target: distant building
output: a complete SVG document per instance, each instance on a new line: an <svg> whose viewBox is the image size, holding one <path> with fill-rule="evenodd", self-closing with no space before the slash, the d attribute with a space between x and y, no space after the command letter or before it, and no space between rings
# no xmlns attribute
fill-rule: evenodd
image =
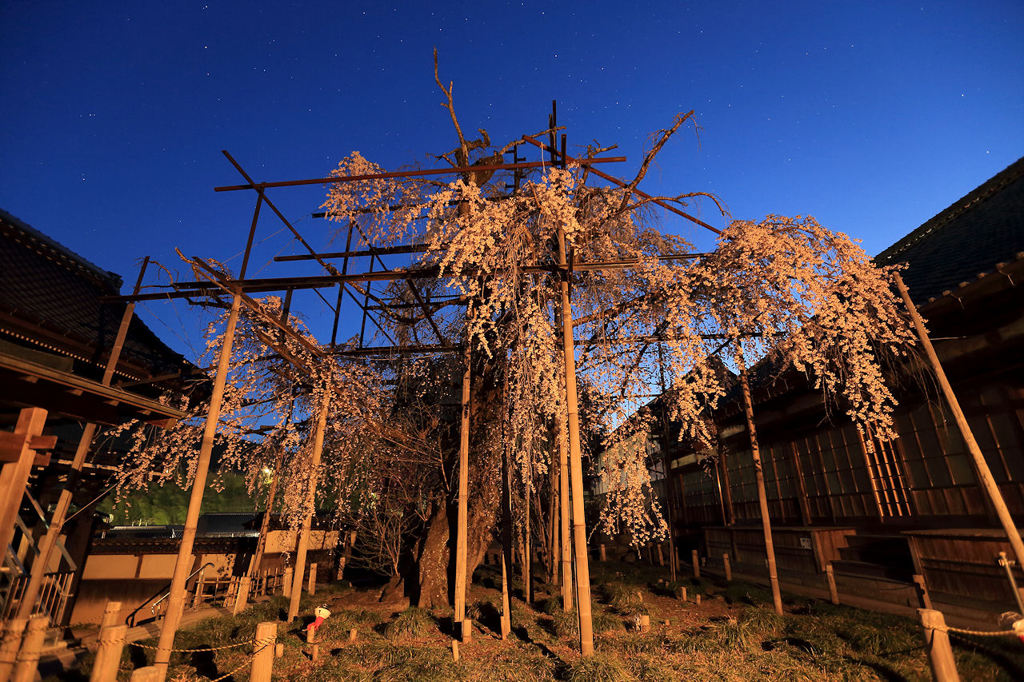
<svg viewBox="0 0 1024 682"><path fill-rule="evenodd" d="M928 370L916 376L905 366L898 369L896 426L901 438L867 449L841 411L827 410L818 393L793 371L767 379L762 371L754 391L756 421L782 586L821 591L825 566L831 562L844 595L917 607L913 576L922 575L939 609L978 618L1017 606L997 553L1010 549L979 485L963 442ZM905 263L904 279L922 316L927 320L936 349L1013 516L1024 521L1024 165L1021 159L876 256L878 264ZM672 445L671 491L677 501L673 526L685 558L698 547L713 567L729 552L734 572L766 576L762 535L749 439L740 403L734 399L724 403L715 418L722 447L713 454ZM1017 582L1024 587L1024 572L1015 568Z"/></svg>

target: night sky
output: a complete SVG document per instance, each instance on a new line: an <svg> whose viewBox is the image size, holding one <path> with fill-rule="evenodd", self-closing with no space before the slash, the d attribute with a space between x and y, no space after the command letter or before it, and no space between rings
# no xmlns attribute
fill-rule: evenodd
<svg viewBox="0 0 1024 682"><path fill-rule="evenodd" d="M696 109L700 139L690 129L672 141L641 187L655 195L707 190L723 197L735 218L758 219L769 213L813 215L828 226L862 240L867 252L876 253L1024 154L1024 3L1018 2L675 2L630 4L592 0L580 3L271 3L113 2L0 2L4 43L0 64L0 86L5 102L0 141L0 206L99 265L133 281L142 255L174 264L174 248L237 265L255 198L252 193L215 194L212 187L242 182L219 150L228 149L259 181L322 177L353 149L388 168L416 162L436 167L429 155L449 151L457 144L433 77L431 51L439 48L442 79L454 81L457 112L465 129L486 128L499 143L543 129L554 98L571 148L594 141L619 145L629 162L604 169L631 179L652 131L669 125L675 113ZM276 191L270 195L311 242L323 247L332 227L308 216L322 201L322 188ZM169 344L191 356L191 311L148 304L139 313ZM265 212L254 275L273 254L298 252ZM671 218L663 229L696 236L690 225ZM716 226L725 222L704 205L699 214Z"/></svg>

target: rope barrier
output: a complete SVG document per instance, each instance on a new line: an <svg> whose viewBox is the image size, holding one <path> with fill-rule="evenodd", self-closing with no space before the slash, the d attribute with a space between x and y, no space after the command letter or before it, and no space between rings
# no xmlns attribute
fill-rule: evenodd
<svg viewBox="0 0 1024 682"><path fill-rule="evenodd" d="M258 646L260 650L270 643L275 641L276 638L257 641L249 640L221 646L219 647L209 647L186 649L168 649L173 653L189 653L212 652L241 647L251 644L254 646ZM128 645L150 650L160 650L159 646L147 645L136 642L127 642Z"/></svg>
<svg viewBox="0 0 1024 682"><path fill-rule="evenodd" d="M950 626L945 626L941 631L965 635L984 637L1019 636L1023 633L1014 630L990 631L981 631L958 628ZM939 631L940 628L933 628Z"/></svg>
<svg viewBox="0 0 1024 682"><path fill-rule="evenodd" d="M274 638L269 638L260 642L255 642L254 645L260 644L262 645L258 647L235 668L221 676L210 681L212 682L220 682L231 676L235 673L250 665L252 658L261 651L272 643L276 641L276 637Z"/></svg>

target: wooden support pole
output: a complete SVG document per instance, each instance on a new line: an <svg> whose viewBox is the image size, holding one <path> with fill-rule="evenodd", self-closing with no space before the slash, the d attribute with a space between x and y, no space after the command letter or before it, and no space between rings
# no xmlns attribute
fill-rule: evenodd
<svg viewBox="0 0 1024 682"><path fill-rule="evenodd" d="M737 360L740 370L740 379L745 413L750 440L759 502L769 575L769 580L772 592L774 610L779 616L783 615L783 611L780 587L777 572L776 561L762 465L754 420L750 390L741 350L737 351Z"/></svg>
<svg viewBox="0 0 1024 682"><path fill-rule="evenodd" d="M567 267L565 233L560 224L557 230L559 263L563 273L561 284L561 303L562 333L568 425L570 479L572 498L573 543L576 566L576 602L579 625L580 651L583 657L593 656L594 651L591 597L585 514L578 407L578 400L573 339L573 326L569 287L569 273Z"/></svg>
<svg viewBox="0 0 1024 682"><path fill-rule="evenodd" d="M522 578L524 601L529 605L532 601L532 554L531 541L532 537L531 528L530 479L528 463L524 461L524 483L523 496L524 516L522 554L523 558L522 569Z"/></svg>
<svg viewBox="0 0 1024 682"><path fill-rule="evenodd" d="M284 569L283 578L281 584L281 595L289 599L291 594L294 571L293 566L289 566Z"/></svg>
<svg viewBox="0 0 1024 682"><path fill-rule="evenodd" d="M451 648L453 660L454 664L459 662L459 642L453 639L451 642Z"/></svg>
<svg viewBox="0 0 1024 682"><path fill-rule="evenodd" d="M560 553L560 524L558 510L558 475L555 461L552 455L549 470L548 524L548 537L549 543L547 557L548 581L550 585L559 585L560 573L558 568Z"/></svg>
<svg viewBox="0 0 1024 682"><path fill-rule="evenodd" d="M232 606L232 614L237 615L244 611L247 606L249 593L251 588L251 579L249 575L241 575L237 581L237 588L233 605Z"/></svg>
<svg viewBox="0 0 1024 682"><path fill-rule="evenodd" d="M48 569L54 548L61 534L73 496L73 482L75 477L82 469L96 430L96 423L86 423L80 438L70 467L72 472L69 483L61 490L46 532L39 541L36 557L31 566L29 581L22 594L17 613L17 617L28 617L32 614L41 589L43 579ZM125 307L105 369L101 382L105 387L110 385L120 357L131 321L134 316L135 302L129 302ZM138 295L149 261L148 255L144 260L133 293Z"/></svg>
<svg viewBox="0 0 1024 682"><path fill-rule="evenodd" d="M924 631L924 635L929 658L929 663L936 682L959 682L959 677L943 614L939 611L930 609L917 609Z"/></svg>
<svg viewBox="0 0 1024 682"><path fill-rule="evenodd" d="M995 510L1006 535L1018 565L1024 567L1024 543L995 480L983 455L940 362L919 314L900 275L896 272L894 278L900 294L910 314L919 338L949 407L953 414L958 428L970 454L981 486Z"/></svg>
<svg viewBox="0 0 1024 682"><path fill-rule="evenodd" d="M573 605L573 591L572 546L570 520L570 493L568 455L567 432L565 421L561 414L556 419L556 437L558 441L559 461L559 503L560 539L561 591L563 612L572 611Z"/></svg>
<svg viewBox="0 0 1024 682"><path fill-rule="evenodd" d="M13 671L24 633L28 622L28 618L12 618L0 623L3 628L2 640L0 640L0 682L8 682Z"/></svg>
<svg viewBox="0 0 1024 682"><path fill-rule="evenodd" d="M327 387L324 387L318 408L318 416L313 436L311 455L309 488L307 492L307 502L309 510L305 516L300 531L292 584L289 597L289 607L287 617L287 622L292 622L298 614L299 606L302 590L302 585L311 531L312 519L315 512L315 498L326 427L326 422L330 404L330 396L327 392Z"/></svg>
<svg viewBox="0 0 1024 682"><path fill-rule="evenodd" d="M124 624L112 624L101 627L98 638L98 646L90 677L90 682L116 682L123 651L126 642L128 626Z"/></svg>
<svg viewBox="0 0 1024 682"><path fill-rule="evenodd" d="M11 682L33 682L36 676L42 647L46 636L46 631L49 623L47 616L36 616L29 619L17 658L11 678Z"/></svg>
<svg viewBox="0 0 1024 682"><path fill-rule="evenodd" d="M344 543L344 550L340 560L339 558L336 580L340 582L344 576L344 571L350 559L353 548L356 540L357 534L357 530L351 530L345 534L346 539Z"/></svg>
<svg viewBox="0 0 1024 682"><path fill-rule="evenodd" d="M722 557L723 559L723 566L724 570L725 578L727 582L732 582L732 574L730 557L728 553L723 553Z"/></svg>
<svg viewBox="0 0 1024 682"><path fill-rule="evenodd" d="M454 603L454 614L455 626L465 642L466 636L463 630L463 622L465 614L467 578L468 514L468 488L470 427L471 373L471 339L467 337L464 355L464 370L462 380L460 408L461 407L457 513L457 524Z"/></svg>
<svg viewBox="0 0 1024 682"><path fill-rule="evenodd" d="M312 596L316 594L316 588L318 568L318 564L313 562L310 566L310 570L307 585L307 593Z"/></svg>
<svg viewBox="0 0 1024 682"><path fill-rule="evenodd" d="M0 552L4 552L13 539L18 513L36 456L36 451L29 446L32 438L41 435L47 418L47 411L40 408L25 408L20 411L14 432L16 436L23 440L16 461L4 463L0 472Z"/></svg>
<svg viewBox="0 0 1024 682"><path fill-rule="evenodd" d="M826 578L830 596L831 603L834 605L839 605L840 601L836 582L834 574L834 570L833 565L830 563L826 565L825 570Z"/></svg>
<svg viewBox="0 0 1024 682"><path fill-rule="evenodd" d="M278 629L278 624L274 622L262 622L257 625L255 633L255 643L256 649L252 659L250 682L271 682Z"/></svg>
<svg viewBox="0 0 1024 682"><path fill-rule="evenodd" d="M693 570L693 577L696 579L700 579L700 570L699 555L698 550L694 549L695 550L691 550L691 562Z"/></svg>
<svg viewBox="0 0 1024 682"><path fill-rule="evenodd" d="M670 444L670 427L665 403L667 386L665 378L664 363L664 352L662 342L657 342L658 356L659 380L661 394L660 400L661 442L661 450L664 473L664 484L666 508L668 519L668 534L670 578L674 583L677 579L677 553L675 545L675 524L676 518L674 493L672 483ZM659 565L664 565L659 544Z"/></svg>
<svg viewBox="0 0 1024 682"><path fill-rule="evenodd" d="M153 666L158 668L160 681L166 676L166 671L185 600L185 584L193 562L193 550L199 516L209 468L231 356L231 351L240 309L241 298L237 293L233 298L218 359L218 364L198 460L183 531L172 579L163 623Z"/></svg>
<svg viewBox="0 0 1024 682"><path fill-rule="evenodd" d="M316 635L316 630L309 626L306 630L306 641L308 645L307 651L310 657L311 663L317 663L319 656L319 646Z"/></svg>

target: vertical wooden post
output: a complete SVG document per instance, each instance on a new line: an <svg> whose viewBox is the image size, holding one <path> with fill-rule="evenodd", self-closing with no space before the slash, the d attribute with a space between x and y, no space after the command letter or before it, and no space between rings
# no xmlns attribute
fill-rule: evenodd
<svg viewBox="0 0 1024 682"><path fill-rule="evenodd" d="M723 553L723 563L725 578L727 582L732 582L732 574L730 557L728 553Z"/></svg>
<svg viewBox="0 0 1024 682"><path fill-rule="evenodd" d="M185 600L185 583L193 561L193 547L217 428L241 301L240 295L236 293L232 298L232 303L223 340L218 359L218 365L208 412L183 532L175 565L163 623L153 666L159 669L160 680L165 676L177 628L180 621Z"/></svg>
<svg viewBox="0 0 1024 682"><path fill-rule="evenodd" d="M532 600L532 572L531 523L530 485L531 481L529 472L528 463L524 462L524 478L523 501L525 520L524 518L522 552L523 559L522 568L522 577L524 600L529 605Z"/></svg>
<svg viewBox="0 0 1024 682"><path fill-rule="evenodd" d="M232 606L232 614L237 615L246 609L249 594L251 587L251 579L249 575L241 575L237 581L237 588L233 605Z"/></svg>
<svg viewBox="0 0 1024 682"><path fill-rule="evenodd" d="M3 637L0 643L0 682L7 682L11 675L28 621L28 619L15 617L0 623L3 628Z"/></svg>
<svg viewBox="0 0 1024 682"><path fill-rule="evenodd" d="M602 563L607 561L607 557L606 544L604 543L599 543L598 547L599 549L599 559Z"/></svg>
<svg viewBox="0 0 1024 682"><path fill-rule="evenodd" d="M339 559L336 580L340 582L344 576L344 571L350 558L357 535L357 530L350 530L345 535L346 539L344 543L344 550L341 558Z"/></svg>
<svg viewBox="0 0 1024 682"><path fill-rule="evenodd" d="M770 583L771 587L775 612L779 615L783 615L781 594L777 571L776 562L764 477L756 431L752 406L752 401L741 349L737 353L737 362L740 369L740 379L744 406L753 459L766 553Z"/></svg>
<svg viewBox="0 0 1024 682"><path fill-rule="evenodd" d="M811 523L811 516L808 495L805 480L797 446L795 440L791 445L792 459L798 487L798 504L801 516L801 521L803 526L809 526Z"/></svg>
<svg viewBox="0 0 1024 682"><path fill-rule="evenodd" d="M943 614L939 611L930 609L918 609L918 613L924 629L924 635L929 657L929 663L936 682L959 682L959 677Z"/></svg>
<svg viewBox="0 0 1024 682"><path fill-rule="evenodd" d="M467 333L466 346L464 352L464 367L460 405L461 409L458 492L454 604L454 618L456 628L464 640L463 623L465 612L467 574L468 515L468 475L469 467L468 463L470 432L471 366L471 340Z"/></svg>
<svg viewBox="0 0 1024 682"><path fill-rule="evenodd" d="M559 496L558 485L558 475L554 456L550 456L549 483L550 493L548 501L548 526L549 548L547 559L548 569L548 582L553 585L558 585L560 581L560 574L558 567L560 552L560 523L558 509L558 500Z"/></svg>
<svg viewBox="0 0 1024 682"><path fill-rule="evenodd" d="M112 682L116 681L124 646L126 641L128 626L124 624L111 624L101 628L98 639L98 647L89 682Z"/></svg>
<svg viewBox="0 0 1024 682"><path fill-rule="evenodd" d="M284 569L283 578L281 584L281 595L289 599L291 594L294 571L293 566L289 566Z"/></svg>
<svg viewBox="0 0 1024 682"><path fill-rule="evenodd" d="M561 285L561 303L562 335L568 420L569 458L572 498L573 541L576 566L576 601L578 617L581 655L586 658L594 653L591 597L584 500L576 377L573 334L572 313L569 290L570 273L567 266L565 234L560 224L557 230L559 261L562 276Z"/></svg>
<svg viewBox="0 0 1024 682"><path fill-rule="evenodd" d="M559 414L556 418L556 437L558 441L559 461L559 509L561 546L560 551L562 607L564 612L571 611L573 606L572 546L570 524L570 493L567 436L567 428L563 416Z"/></svg>
<svg viewBox="0 0 1024 682"><path fill-rule="evenodd" d="M311 662L316 663L319 656L319 646L316 635L316 630L311 627L307 627L306 632L306 641L309 646L308 651Z"/></svg>
<svg viewBox="0 0 1024 682"><path fill-rule="evenodd" d="M1024 566L1024 543L1007 507L1004 499L997 485L943 369L919 314L900 275L895 273L895 281L900 294L910 314L919 338L956 422L959 430L971 456L980 483L994 508L1014 553L1018 566Z"/></svg>
<svg viewBox="0 0 1024 682"><path fill-rule="evenodd" d="M262 622L257 625L254 638L256 650L252 658L250 677L250 682L271 682L278 627L276 622Z"/></svg>
<svg viewBox="0 0 1024 682"><path fill-rule="evenodd" d="M17 516L26 488L30 473L36 457L36 452L29 445L32 438L41 435L47 418L47 411L40 408L25 408L20 411L14 432L19 437L23 438L19 453L15 461L5 463L0 470L0 551L6 552L6 548L10 545L13 538Z"/></svg>
<svg viewBox="0 0 1024 682"><path fill-rule="evenodd" d="M315 595L316 591L317 576L318 570L318 563L311 563L307 586L307 591L310 596Z"/></svg>
<svg viewBox="0 0 1024 682"><path fill-rule="evenodd" d="M507 397L503 392L502 421L502 513L501 534L502 548L501 559L502 581L502 605L500 619L501 639L505 640L510 632L510 611L509 578L513 553L512 544L511 493L509 475L508 456L508 444L505 431L505 421L508 417Z"/></svg>
<svg viewBox="0 0 1024 682"><path fill-rule="evenodd" d="M696 580L700 578L700 570L699 555L698 550L694 549L695 550L691 550L691 560L693 571L693 576Z"/></svg>
<svg viewBox="0 0 1024 682"><path fill-rule="evenodd" d="M292 622L298 613L312 521L315 510L315 499L320 463L325 435L327 415L329 410L331 397L328 393L328 387L324 386L320 401L317 420L314 432L311 455L309 489L307 493L307 502L309 509L303 520L300 532L294 572L293 583L291 587L287 622Z"/></svg>
<svg viewBox="0 0 1024 682"><path fill-rule="evenodd" d="M672 482L670 446L670 431L668 417L665 403L666 385L664 367L664 353L661 341L658 340L658 357L659 379L661 394L659 399L660 409L662 452L662 458L664 473L664 483L666 507L668 518L668 536L670 577L674 583L677 579L677 553L675 545L675 523L676 519L675 506L675 499ZM659 544L659 566L664 563L661 557L661 548Z"/></svg>
<svg viewBox="0 0 1024 682"><path fill-rule="evenodd" d="M825 568L826 579L830 595L830 599L832 604L836 605L840 604L839 596L834 574L834 569L830 561Z"/></svg>
<svg viewBox="0 0 1024 682"><path fill-rule="evenodd" d="M11 679L11 682L33 682L36 675L42 646L45 639L48 622L48 616L36 616L29 619L21 646L19 650Z"/></svg>
<svg viewBox="0 0 1024 682"><path fill-rule="evenodd" d="M73 495L71 485L66 485L60 493L46 532L39 541L36 557L31 566L29 581L23 592L17 613L18 617L29 617L35 606L45 574L50 563L52 552L61 533ZM135 303L130 301L126 306L109 356L101 382L105 386L109 386L117 366L127 333L134 315ZM96 423L86 423L78 443L70 468L72 472L70 482L82 469L96 430ZM138 295L149 261L148 255L143 261L133 293Z"/></svg>

